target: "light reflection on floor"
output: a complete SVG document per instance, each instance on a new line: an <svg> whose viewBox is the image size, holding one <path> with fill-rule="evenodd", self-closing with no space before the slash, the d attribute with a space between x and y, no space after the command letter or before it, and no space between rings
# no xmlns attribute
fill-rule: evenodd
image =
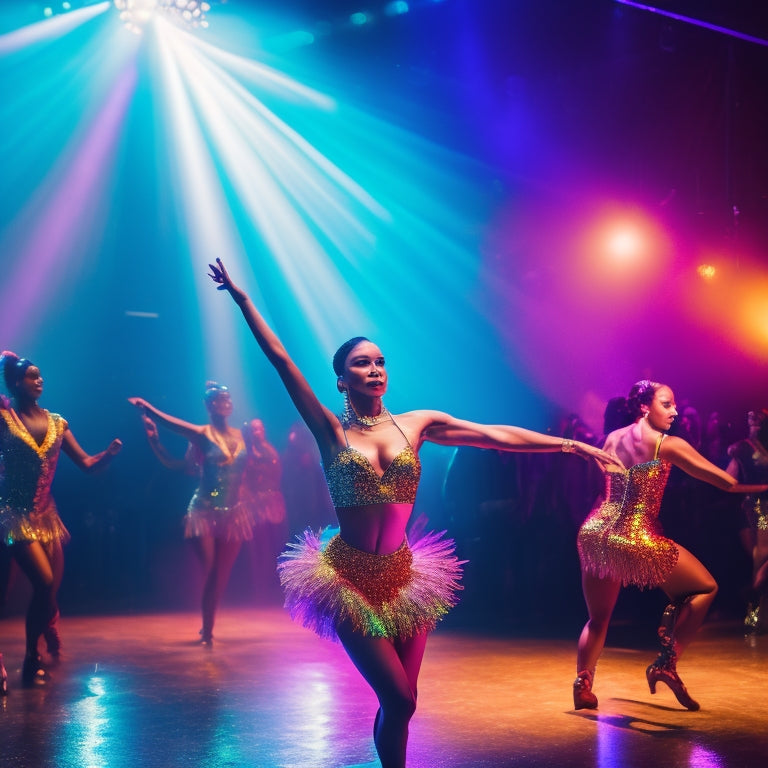
<svg viewBox="0 0 768 768"><path fill-rule="evenodd" d="M19 687L23 627L20 618L0 621L0 637L12 688L0 712L3 767L98 768L196 766L211 768L376 768L370 733L376 702L339 647L291 624L281 609L224 610L217 626L216 646L210 651L193 643L198 623L195 614L72 618L62 619L66 657L47 690L24 690ZM649 651L609 648L599 666L595 689L601 700L598 712L572 711L573 643L567 640L492 638L440 629L431 640L423 668L419 708L411 729L409 768L498 768L509 766L564 766L576 768L629 768L661 764L683 768L761 767L768 752L768 702L764 696L768 636L746 644L735 625L708 625L680 666L688 687L703 706L697 714L682 710L665 687L651 697L643 675Z"/></svg>

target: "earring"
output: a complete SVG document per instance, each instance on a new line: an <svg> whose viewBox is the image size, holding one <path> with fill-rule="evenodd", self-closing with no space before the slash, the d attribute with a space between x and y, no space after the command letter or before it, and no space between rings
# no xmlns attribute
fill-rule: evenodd
<svg viewBox="0 0 768 768"><path fill-rule="evenodd" d="M355 413L351 405L350 397L346 388L342 390L342 394L344 402L341 418L342 422L347 425L355 421Z"/></svg>
<svg viewBox="0 0 768 768"><path fill-rule="evenodd" d="M646 411L643 416L643 418L647 420L649 417L649 411Z"/></svg>

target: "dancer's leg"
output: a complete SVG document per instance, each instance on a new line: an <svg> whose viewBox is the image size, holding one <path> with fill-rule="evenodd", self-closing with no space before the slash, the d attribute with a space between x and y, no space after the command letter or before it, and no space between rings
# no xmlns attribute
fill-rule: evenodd
<svg viewBox="0 0 768 768"><path fill-rule="evenodd" d="M227 541L217 538L214 542L214 555L212 564L205 587L205 597L207 620L208 624L204 626L204 638L206 634L206 627L208 631L208 636L212 637L216 611L229 579L233 566L241 547L241 541Z"/></svg>
<svg viewBox="0 0 768 768"><path fill-rule="evenodd" d="M583 670L589 670L593 673L604 646L610 621L621 587L621 583L610 579L601 578L589 572L582 572L582 586L589 617L583 629L578 642L577 665L577 673Z"/></svg>
<svg viewBox="0 0 768 768"><path fill-rule="evenodd" d="M678 545L678 562L668 578L661 586L671 601L664 611L658 631L661 649L657 659L645 670L651 694L655 692L657 682L661 681L668 685L682 706L692 711L699 710L699 705L689 694L677 672L676 663L680 655L690 643L698 630L717 592L717 584L705 567L686 549Z"/></svg>
<svg viewBox="0 0 768 768"><path fill-rule="evenodd" d="M54 575L48 557L38 541L17 543L12 546L12 553L17 563L32 585L33 592L26 618L26 652L22 676L24 684L29 684L45 682L46 678L38 653L38 640L55 614L56 610L53 594Z"/></svg>
<svg viewBox="0 0 768 768"><path fill-rule="evenodd" d="M599 577L584 570L582 574L582 586L589 617L580 635L577 654L577 676L573 684L574 709L596 709L599 703L592 689L597 662L603 650L611 617L621 588L620 582Z"/></svg>
<svg viewBox="0 0 768 768"><path fill-rule="evenodd" d="M410 641L399 641L397 645L391 640L384 638L374 638L357 633L348 625L342 625L338 630L339 637L351 660L375 692L380 705L380 713L375 735L375 746L383 768L405 768L409 722L416 708L416 687L419 670L426 640L426 634L419 635Z"/></svg>
<svg viewBox="0 0 768 768"><path fill-rule="evenodd" d="M58 660L61 652L61 641L58 626L59 612L57 600L57 595L63 579L64 567L64 553L61 541L57 539L46 545L45 550L50 562L53 574L52 597L54 608L54 614L43 633L48 652L54 660Z"/></svg>
<svg viewBox="0 0 768 768"><path fill-rule="evenodd" d="M213 537L208 535L196 536L191 540L202 569L204 582L201 600L202 626L200 634L204 643L210 643L212 638L213 617L214 605L212 593L211 581L215 552L215 545Z"/></svg>
<svg viewBox="0 0 768 768"><path fill-rule="evenodd" d="M700 627L717 593L717 583L710 573L694 555L684 548L678 545L678 562L668 578L661 586L672 603L681 603L674 629L674 641L676 654L679 657L692 640Z"/></svg>

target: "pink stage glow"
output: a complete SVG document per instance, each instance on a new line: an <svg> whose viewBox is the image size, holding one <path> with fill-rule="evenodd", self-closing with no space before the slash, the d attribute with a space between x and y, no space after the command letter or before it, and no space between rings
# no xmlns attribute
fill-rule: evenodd
<svg viewBox="0 0 768 768"><path fill-rule="evenodd" d="M60 163L49 172L47 180L18 219L18 229L26 233L26 239L7 249L16 253L13 265L0 291L0 323L10 344L16 344L15 340L23 327L26 333L34 333L37 326L35 318L43 315L39 310L67 280L76 279L83 255L79 248L85 232L90 237L98 222L96 215L109 197L107 176L125 114L136 84L136 74L134 68L129 69L114 85L105 104L84 136L79 131L74 133L67 148L62 152Z"/></svg>

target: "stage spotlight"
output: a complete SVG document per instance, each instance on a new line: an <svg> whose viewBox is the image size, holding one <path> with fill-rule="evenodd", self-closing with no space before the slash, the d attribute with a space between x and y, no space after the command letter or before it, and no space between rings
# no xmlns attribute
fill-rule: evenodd
<svg viewBox="0 0 768 768"><path fill-rule="evenodd" d="M709 281L715 278L717 273L717 270L715 266L711 264L702 264L697 267L697 274L703 279Z"/></svg>
<svg viewBox="0 0 768 768"><path fill-rule="evenodd" d="M643 250L644 246L643 238L638 231L630 227L623 227L613 232L608 238L606 243L608 254L615 259L621 261L631 261L640 256Z"/></svg>
<svg viewBox="0 0 768 768"><path fill-rule="evenodd" d="M182 26L204 28L208 26L206 15L211 7L210 3L199 0L114 0L114 5L120 13L120 18L129 30L138 34L142 32L144 27L158 15L173 21Z"/></svg>
<svg viewBox="0 0 768 768"><path fill-rule="evenodd" d="M357 26L361 26L367 23L368 17L365 13L361 12L357 12L350 15L350 21L353 25Z"/></svg>
<svg viewBox="0 0 768 768"><path fill-rule="evenodd" d="M395 16L404 14L409 11L409 4L403 0L398 0L396 1L387 3L384 9L385 16Z"/></svg>

